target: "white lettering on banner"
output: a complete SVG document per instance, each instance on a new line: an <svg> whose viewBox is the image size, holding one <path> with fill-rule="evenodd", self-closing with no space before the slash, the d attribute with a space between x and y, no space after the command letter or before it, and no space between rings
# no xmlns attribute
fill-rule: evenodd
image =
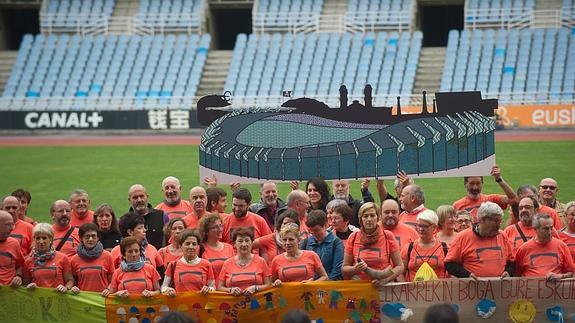
<svg viewBox="0 0 575 323"><path fill-rule="evenodd" d="M150 110L148 113L148 121L151 129L156 129L154 130L162 129L166 129L168 128L167 119L168 115L167 114L167 110Z"/></svg>
<svg viewBox="0 0 575 323"><path fill-rule="evenodd" d="M170 111L169 118L170 116L170 128L173 129L189 129L189 111L185 110L172 110L174 111Z"/></svg>
<svg viewBox="0 0 575 323"><path fill-rule="evenodd" d="M103 117L97 112L88 113L84 112L44 112L40 113L36 112L30 112L25 115L24 120L26 127L31 129L42 128L98 128L99 124L103 121Z"/></svg>
<svg viewBox="0 0 575 323"><path fill-rule="evenodd" d="M563 109L552 110L540 109L533 111L532 116L533 124L538 125L575 125L575 107L571 107L571 109L567 108Z"/></svg>

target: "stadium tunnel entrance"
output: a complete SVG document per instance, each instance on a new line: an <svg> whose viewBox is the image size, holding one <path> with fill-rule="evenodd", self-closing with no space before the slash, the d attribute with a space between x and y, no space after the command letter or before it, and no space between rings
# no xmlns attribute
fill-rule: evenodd
<svg viewBox="0 0 575 323"><path fill-rule="evenodd" d="M39 19L39 12L38 8L20 8L2 7L0 10L0 49L5 50L18 50L20 46L24 34L40 34Z"/></svg>
<svg viewBox="0 0 575 323"><path fill-rule="evenodd" d="M252 33L252 7L247 8L212 8L211 11L212 22L211 26L213 43L216 49L225 50L233 50L235 45L236 38L239 33L250 34Z"/></svg>
<svg viewBox="0 0 575 323"><path fill-rule="evenodd" d="M423 33L423 39L422 46L427 47L435 47L439 46L443 47L447 46L449 30L454 29L459 30L463 30L464 26L464 5L462 1L459 5L457 2L448 2L448 4L437 4L437 2L428 2L420 1L418 4L418 20L420 28Z"/></svg>

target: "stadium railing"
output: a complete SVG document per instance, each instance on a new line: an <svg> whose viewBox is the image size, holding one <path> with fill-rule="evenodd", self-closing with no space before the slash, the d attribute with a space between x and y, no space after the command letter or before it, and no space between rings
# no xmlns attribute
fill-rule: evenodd
<svg viewBox="0 0 575 323"><path fill-rule="evenodd" d="M558 28L562 27L575 28L575 7L565 7L557 10L538 10L530 8L507 8L485 9L466 9L465 14L464 25L465 29L494 28L511 29L515 28L520 29L529 28L552 27Z"/></svg>

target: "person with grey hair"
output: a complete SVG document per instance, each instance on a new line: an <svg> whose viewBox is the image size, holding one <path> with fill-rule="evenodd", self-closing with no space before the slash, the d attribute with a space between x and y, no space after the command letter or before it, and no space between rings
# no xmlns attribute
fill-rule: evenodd
<svg viewBox="0 0 575 323"><path fill-rule="evenodd" d="M71 214L70 225L75 227L79 227L83 224L88 223L93 223L94 211L90 210L90 204L91 202L88 194L86 190L80 189L76 189L71 193L68 201L70 205L72 210Z"/></svg>
<svg viewBox="0 0 575 323"><path fill-rule="evenodd" d="M332 187L333 195L330 199L340 199L345 201L349 207L351 207L353 211L353 215L350 221L351 224L357 227L359 226L358 211L362 204L366 202L375 202L369 190L369 179L364 179L361 186L362 200L358 200L354 199L350 193L350 185L349 180L334 180L332 183Z"/></svg>
<svg viewBox="0 0 575 323"><path fill-rule="evenodd" d="M306 225L307 217L307 213L310 203L310 199L308 195L302 190L296 189L291 191L288 195L286 199L286 203L287 207L294 210L298 213L300 224L300 232L302 235L301 239L305 239L309 235L309 231Z"/></svg>
<svg viewBox="0 0 575 323"><path fill-rule="evenodd" d="M545 277L549 282L572 277L575 270L575 265L571 254L566 244L562 241L552 236L551 232L554 230L553 224L553 220L548 214L542 213L537 213L533 219L533 225L536 232L536 236L519 247L515 255L516 259L517 271L518 276L527 277Z"/></svg>
<svg viewBox="0 0 575 323"><path fill-rule="evenodd" d="M5 211L0 211L0 249L2 252L2 257L0 261L0 286L5 285L3 286L9 285L16 288L22 284L22 270L21 266L24 261L24 256L20 247L19 241L11 237L10 236L11 232L14 227L14 220L12 215Z"/></svg>
<svg viewBox="0 0 575 323"><path fill-rule="evenodd" d="M28 222L25 222L21 217L22 213L22 209L21 204L17 197L13 196L7 196L2 199L2 205L1 209L11 215L13 219L13 227L9 236L17 240L21 248L21 250L24 255L28 255L30 251L32 243L32 237L33 225Z"/></svg>
<svg viewBox="0 0 575 323"><path fill-rule="evenodd" d="M503 211L498 205L492 202L483 202L477 211L478 223L474 224L470 229L460 232L453 241L445 258L445 267L449 274L461 278L470 277L476 279L479 277L506 277L513 276L515 269L515 261L511 244L505 236L499 229L502 221Z"/></svg>
<svg viewBox="0 0 575 323"><path fill-rule="evenodd" d="M145 187L140 184L133 184L128 191L128 201L130 202L131 206L128 212L143 216L145 220L145 226L147 227L146 236L147 241L157 249L164 247L164 240L163 227L169 220L168 215L164 213L164 211L153 208L149 201L149 196Z"/></svg>
<svg viewBox="0 0 575 323"><path fill-rule="evenodd" d="M557 195L559 191L559 186L556 180L552 178L543 178L540 182L539 186L538 197L541 204L547 206L556 211L558 215L562 222L561 225L567 225L564 217L565 209L565 204L561 203L557 198ZM557 224L555 227L557 228Z"/></svg>
<svg viewBox="0 0 575 323"><path fill-rule="evenodd" d="M328 203L326 207L327 211L328 231L334 232L337 237L345 243L351 233L361 230L360 229L349 223L350 220L353 215L353 209L343 200L338 199L334 199Z"/></svg>
<svg viewBox="0 0 575 323"><path fill-rule="evenodd" d="M261 183L259 192L260 194L260 201L255 203L251 204L249 210L265 219L271 230L273 230L275 225L275 220L277 216L287 209L287 205L278 197L278 192L277 185L273 182L265 182Z"/></svg>
<svg viewBox="0 0 575 323"><path fill-rule="evenodd" d="M164 195L164 200L160 203L155 206L154 209L161 210L167 215L170 220L173 218L181 218L191 213L193 213L193 209L189 201L181 198L181 190L182 188L179 179L173 176L168 176L162 180L161 187L162 191Z"/></svg>
<svg viewBox="0 0 575 323"><path fill-rule="evenodd" d="M539 205L538 210L534 213L545 213L549 214L552 218L554 222L555 229L559 230L564 226L564 222L559 216L556 210L552 208L541 203L537 195L537 189L534 185L528 184L522 184L517 190L517 199L511 202L510 203L510 209L509 216L507 220L506 226L509 226L518 223L519 221L517 214L519 214L518 206L520 201L525 197L529 196L537 200Z"/></svg>
<svg viewBox="0 0 575 323"><path fill-rule="evenodd" d="M563 229L559 231L559 238L567 244L575 261L575 201L572 201L565 204L565 210L564 217L567 223L567 225Z"/></svg>
<svg viewBox="0 0 575 323"><path fill-rule="evenodd" d="M399 221L415 228L417 216L422 212L428 209L424 206L425 200L425 195L423 189L419 186L414 184L404 187L399 198L400 206L404 210L400 215Z"/></svg>

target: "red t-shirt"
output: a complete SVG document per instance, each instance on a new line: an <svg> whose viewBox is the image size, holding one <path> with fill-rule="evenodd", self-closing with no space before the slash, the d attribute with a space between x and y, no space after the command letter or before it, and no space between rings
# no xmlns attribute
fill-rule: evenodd
<svg viewBox="0 0 575 323"><path fill-rule="evenodd" d="M559 239L563 241L566 244L570 251L572 256L575 261L575 234L571 234L565 231L566 230L562 230L558 232L559 238Z"/></svg>
<svg viewBox="0 0 575 323"><path fill-rule="evenodd" d="M21 249L22 255L26 256L30 253L32 242L32 237L33 225L29 223L22 220L18 220L15 224L13 229L10 234L10 237L15 238L19 242Z"/></svg>
<svg viewBox="0 0 575 323"><path fill-rule="evenodd" d="M31 282L34 282L39 287L55 288L59 285L65 285L66 281L64 279L64 273L71 273L71 266L69 258L64 253L56 251L55 256L44 264L44 266L37 266L34 261L34 257L30 255L26 258L23 273L23 277L29 277Z"/></svg>
<svg viewBox="0 0 575 323"><path fill-rule="evenodd" d="M213 273L215 278L218 278L221 271L223 265L226 260L232 258L235 254L233 246L227 243L223 243L223 250L217 250L204 243L204 252L201 258L209 261L212 267Z"/></svg>
<svg viewBox="0 0 575 323"><path fill-rule="evenodd" d="M177 260L168 264L166 272L166 277L170 277L172 280L174 288L176 292L195 291L200 291L202 287L208 285L209 281L214 281L214 275L210 262L201 258L199 263L195 265L189 264L179 260Z"/></svg>
<svg viewBox="0 0 575 323"><path fill-rule="evenodd" d="M78 228L74 228L74 229L70 235L67 240L59 251L65 254L70 257L74 256L76 254L77 246L79 245L80 241L79 237ZM56 248L60 242L64 237L68 231L70 227L62 229L58 226L52 225L54 232L54 240L53 244Z"/></svg>
<svg viewBox="0 0 575 323"><path fill-rule="evenodd" d="M279 279L283 282L299 282L313 278L318 267L319 268L323 266L319 257L314 251L302 250L302 254L299 258L294 260L286 258L286 254L284 253L277 256L273 259L270 266L273 279Z"/></svg>
<svg viewBox="0 0 575 323"><path fill-rule="evenodd" d="M369 246L364 246L361 242L362 231L352 233L346 242L345 253L353 256L353 265L355 265L360 257L370 268L382 270L392 265L391 260L391 253L398 251L400 251L393 233L387 230L382 230L379 237L378 241L374 244ZM366 273L360 273L359 276L362 280L370 280Z"/></svg>
<svg viewBox="0 0 575 323"><path fill-rule="evenodd" d="M414 229L417 222L416 219L419 214L424 211L428 209L422 206L421 206L409 212L405 211L404 211L400 214L399 218L399 222L410 226Z"/></svg>
<svg viewBox="0 0 575 323"><path fill-rule="evenodd" d="M409 243L404 245L401 250L401 257L404 263L407 263L407 269L405 272L406 281L413 281L415 275L422 264L426 262L433 268L438 278L445 278L449 276L445 269L444 263L445 255L441 241L436 238L433 246L429 248L423 248L419 245L418 240L414 241L412 250L408 260L408 255Z"/></svg>
<svg viewBox="0 0 575 323"><path fill-rule="evenodd" d="M179 203L174 206L170 206L163 202L160 203L153 208L160 210L167 214L170 220L173 218L181 218L193 212L193 208L189 201L181 199Z"/></svg>
<svg viewBox="0 0 575 323"><path fill-rule="evenodd" d="M179 259L183 256L182 255L181 249L178 254L175 254L170 251L171 245L162 248L157 251L162 259L163 264L168 264L168 263Z"/></svg>
<svg viewBox="0 0 575 323"><path fill-rule="evenodd" d="M419 237L415 229L411 226L404 223L398 222L395 228L389 231L393 233L400 249L402 249L404 245L408 245L412 241L419 239Z"/></svg>
<svg viewBox="0 0 575 323"><path fill-rule="evenodd" d="M227 259L224 263L218 278L218 280L223 281L225 287L238 287L243 290L251 286L264 284L265 278L270 277L271 273L269 268L264 259L257 255L252 255L253 259L249 264L244 267L237 265L234 257Z"/></svg>
<svg viewBox="0 0 575 323"><path fill-rule="evenodd" d="M478 199L472 199L467 195L453 203L453 207L458 211L463 210L469 211L472 217L472 221L475 223L478 221L476 216L477 210L483 202L492 202L498 204L502 209L506 209L508 205L503 199L507 197L505 195L491 194L487 195L481 193Z"/></svg>
<svg viewBox="0 0 575 323"><path fill-rule="evenodd" d="M240 227L254 227L255 230L254 235L256 239L269 234L272 233L266 221L260 216L254 213L248 211L246 215L242 218L238 218L232 214L224 219L223 222L224 227L223 232L222 240L225 242L232 242L231 235L233 229Z"/></svg>
<svg viewBox="0 0 575 323"><path fill-rule="evenodd" d="M575 267L572 257L566 244L562 241L556 238L552 237L549 243L543 244L534 239L530 240L518 248L516 255L516 262L517 274L524 277L544 277L551 272L559 274L575 271Z"/></svg>
<svg viewBox="0 0 575 323"><path fill-rule="evenodd" d="M125 272L121 270L121 268L116 269L113 274L110 285L111 289L116 291L123 290L127 290L131 294L141 294L145 290L154 291L154 282L159 282L161 278L156 269L151 265L146 262L144 266L141 270L134 272Z"/></svg>
<svg viewBox="0 0 575 323"><path fill-rule="evenodd" d="M9 237L4 241L0 241L0 285L6 285L10 284L16 273L16 269L22 267L24 263L24 257L22 253L19 241L13 238Z"/></svg>
<svg viewBox="0 0 575 323"><path fill-rule="evenodd" d="M81 218L80 218L75 210L72 210L71 215L70 225L72 226L79 227L84 224L93 222L94 212L95 211L89 210L87 211L87 215L85 217Z"/></svg>
<svg viewBox="0 0 575 323"><path fill-rule="evenodd" d="M493 237L485 238L480 237L473 231L471 227L458 234L452 242L444 262L453 262L461 264L466 270L474 274L478 277L498 277L505 271L505 267L508 261L514 261L514 257L511 244L502 232Z"/></svg>
<svg viewBox="0 0 575 323"><path fill-rule="evenodd" d="M71 268L73 274L77 280L76 285L80 290L87 291L100 292L109 286L109 275L111 276L115 270L112 257L109 251L104 250L98 258L91 260L86 260L77 255L73 256L71 259Z"/></svg>
<svg viewBox="0 0 575 323"><path fill-rule="evenodd" d="M164 263L162 258L155 247L148 243L144 252L146 257L145 261L150 264L155 268L163 267ZM119 268L122 258L120 247L119 245L112 249L111 253L114 263L115 268Z"/></svg>
<svg viewBox="0 0 575 323"><path fill-rule="evenodd" d="M261 237L257 239L259 246L260 256L269 264L271 264L272 260L278 255L285 251L281 245L277 243L276 238L276 233L272 233L265 236Z"/></svg>

